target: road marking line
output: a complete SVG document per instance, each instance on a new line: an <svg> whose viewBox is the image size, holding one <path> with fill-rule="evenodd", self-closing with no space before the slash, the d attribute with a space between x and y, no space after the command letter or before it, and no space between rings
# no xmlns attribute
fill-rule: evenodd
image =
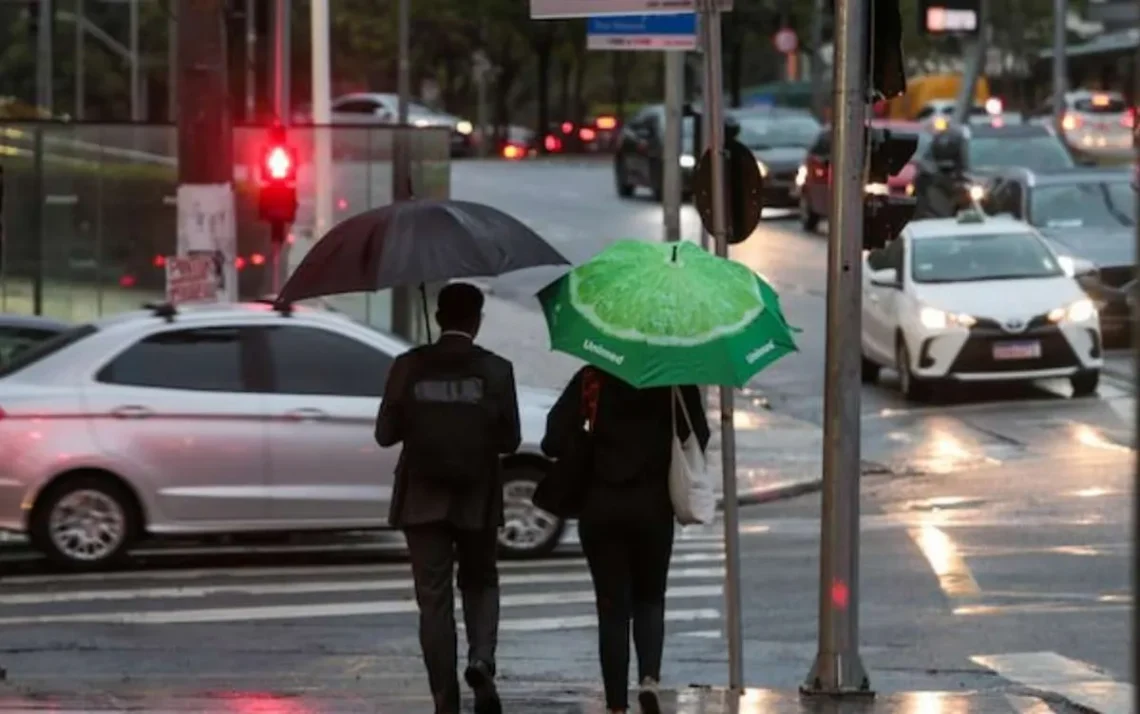
<svg viewBox="0 0 1140 714"><path fill-rule="evenodd" d="M972 656L972 661L995 672L1001 677L1034 690L1055 693L1080 706L1104 714L1132 714L1133 685L1119 682L1084 662L1064 657L1054 652L1035 652Z"/></svg>
<svg viewBox="0 0 1140 714"><path fill-rule="evenodd" d="M418 611L416 603L411 598L400 601L379 601L324 604L265 606L238 608L219 608L141 612L84 613L0 618L0 625L82 623L123 624L183 624L343 617L413 613ZM592 589L580 591L509 595L501 596L500 608L571 605L593 603L596 595ZM711 597L723 595L723 584L675 587L666 595L669 600ZM457 598L456 608L461 610L461 604Z"/></svg>
<svg viewBox="0 0 1140 714"><path fill-rule="evenodd" d="M388 580L327 581L273 584L223 584L203 586L180 586L157 588L19 593L0 596L0 605L30 605L142 599L184 599L231 595L286 595L400 590L413 591L414 583L410 577ZM504 586L591 582L590 573L583 568L579 572L518 574L500 576L500 584ZM723 579L725 572L722 567L709 568L687 568L675 569L670 572L670 580L703 579Z"/></svg>
<svg viewBox="0 0 1140 714"><path fill-rule="evenodd" d="M56 584L69 585L82 582L162 581L204 579L219 577L234 579L276 578L294 578L314 576L375 575L390 573L410 573L410 565L406 562L371 565L354 565L340 566L320 565L289 567L244 568L240 567L152 571L141 570L100 573L64 574L0 577L0 583L4 586ZM582 556L525 561L499 561L500 571L540 570L582 566L586 562ZM726 559L722 548L717 552L678 553L673 556L671 562L674 566L695 563L718 562Z"/></svg>
<svg viewBox="0 0 1140 714"><path fill-rule="evenodd" d="M597 626L597 619L595 615L581 615L579 616L532 618L509 618L501 620L499 627L500 632L533 632L591 628ZM693 622L707 620L721 620L721 611L714 609L691 609L689 610L666 610L665 617L666 622ZM461 623L458 629L465 629Z"/></svg>
<svg viewBox="0 0 1140 714"><path fill-rule="evenodd" d="M1028 603L1026 604L1000 605L984 604L955 607L952 611L953 615L966 616L982 616L1020 614L1021 615L1102 612L1110 612L1114 611L1127 612L1132 608L1129 604L1104 604Z"/></svg>
<svg viewBox="0 0 1140 714"><path fill-rule="evenodd" d="M930 565L938 578L940 587L946 596L952 599L956 599L977 596L980 592L980 588L965 561L961 556L955 543L944 531L936 527L928 525L915 529L910 529L908 533Z"/></svg>

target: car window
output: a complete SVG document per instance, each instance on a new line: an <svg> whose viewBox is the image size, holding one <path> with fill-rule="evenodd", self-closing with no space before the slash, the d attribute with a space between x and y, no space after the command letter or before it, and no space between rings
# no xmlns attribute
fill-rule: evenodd
<svg viewBox="0 0 1140 714"><path fill-rule="evenodd" d="M1122 98L1099 95L1095 95L1091 97L1076 100L1073 104L1073 108L1078 112L1092 114L1118 114L1126 112L1128 108L1127 104Z"/></svg>
<svg viewBox="0 0 1140 714"><path fill-rule="evenodd" d="M1136 221L1136 193L1128 180L1109 182L1086 183L1055 186L1040 186L1033 191L1031 198L1031 222L1035 225L1046 228L1079 228L1084 227L1113 228L1134 226Z"/></svg>
<svg viewBox="0 0 1140 714"><path fill-rule="evenodd" d="M49 339L59 333L53 331L24 327L0 327L0 365L8 362L18 354L36 345Z"/></svg>
<svg viewBox="0 0 1140 714"><path fill-rule="evenodd" d="M1015 137L996 135L974 136L968 143L968 163L971 168L990 167L1009 167L1018 166L1027 168L1033 171L1046 172L1075 167L1075 162L1063 144L1057 137L1050 134L1035 136L1019 136Z"/></svg>
<svg viewBox="0 0 1140 714"><path fill-rule="evenodd" d="M136 343L104 366L96 376L97 381L117 385L211 392L241 392L246 390L242 367L242 332L240 328L218 327L175 330L151 335Z"/></svg>
<svg viewBox="0 0 1140 714"><path fill-rule="evenodd" d="M370 100L346 100L334 106L334 111L339 113L360 114L365 114L370 115L374 114L380 105L374 101Z"/></svg>
<svg viewBox="0 0 1140 714"><path fill-rule="evenodd" d="M5 359L0 359L0 378L10 376L39 361L97 332L97 328L91 324L86 324L66 330L49 339L45 340L18 352Z"/></svg>
<svg viewBox="0 0 1140 714"><path fill-rule="evenodd" d="M1006 279L1020 279L1054 277L1064 274L1055 257L1034 233L1009 233L925 238L913 241L912 278L917 283L948 283Z"/></svg>
<svg viewBox="0 0 1140 714"><path fill-rule="evenodd" d="M297 326L260 327L267 340L272 368L274 392L282 394L320 395L362 397L381 397L393 359L390 355L359 340L321 328Z"/></svg>
<svg viewBox="0 0 1140 714"><path fill-rule="evenodd" d="M737 140L752 150L782 147L806 148L812 145L818 136L821 124L809 116L776 118L762 117L739 117L740 132Z"/></svg>
<svg viewBox="0 0 1140 714"><path fill-rule="evenodd" d="M935 107L927 105L916 115L915 120L918 121L922 121L931 117L935 112Z"/></svg>

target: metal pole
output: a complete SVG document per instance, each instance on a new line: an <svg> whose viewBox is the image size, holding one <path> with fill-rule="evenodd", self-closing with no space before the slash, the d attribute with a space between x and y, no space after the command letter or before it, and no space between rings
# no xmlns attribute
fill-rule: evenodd
<svg viewBox="0 0 1140 714"><path fill-rule="evenodd" d="M828 10L827 0L815 0L815 7L812 13L812 66L808 68L812 73L812 106L816 116L823 117L823 110L828 101L828 94L823 85L823 55L820 49L823 43L823 19Z"/></svg>
<svg viewBox="0 0 1140 714"><path fill-rule="evenodd" d="M255 0L246 0L245 11L245 59L246 63L245 82L245 122L250 123L255 122L256 106L256 52L257 36L255 18Z"/></svg>
<svg viewBox="0 0 1140 714"><path fill-rule="evenodd" d="M32 212L33 234L35 238L33 248L33 314L43 315L43 304L45 261L44 248L45 236L44 214L46 197L44 171L44 146L43 127L37 126L34 131L33 144L33 169L35 192L35 201Z"/></svg>
<svg viewBox="0 0 1140 714"><path fill-rule="evenodd" d="M398 107L397 126L393 144L394 152L392 166L392 199L398 201L410 199L410 162L408 138L408 103L410 99L410 5L409 0L399 0L398 9L398 74L397 79ZM392 329L396 334L413 341L416 337L415 300L412 291L406 288L399 287L392 290Z"/></svg>
<svg viewBox="0 0 1140 714"><path fill-rule="evenodd" d="M273 221L270 226L271 232L271 292L276 297L281 290L283 277L282 262L282 249L286 239L286 224L279 221Z"/></svg>
<svg viewBox="0 0 1140 714"><path fill-rule="evenodd" d="M50 114L54 114L54 96L53 81L54 77L53 54L54 8L54 0L39 0L38 13L37 48L37 104L40 109Z"/></svg>
<svg viewBox="0 0 1140 714"><path fill-rule="evenodd" d="M696 119L701 127L700 138L701 145L700 149L702 153L709 150L712 146L710 133L707 128L708 121L707 112L710 96L707 75L701 83L701 100L702 110ZM708 22L706 17L703 12L697 16L699 38L702 55L701 61L702 65L702 71L706 71L708 59L708 36L706 30ZM703 227L700 231L700 241L702 249L706 251L710 251L710 235ZM707 406L707 388L701 387Z"/></svg>
<svg viewBox="0 0 1140 714"><path fill-rule="evenodd" d="M664 142L663 151L662 202L664 217L664 233L666 241L681 241L681 219L682 185L681 167L684 75L684 52L666 51L664 55L665 111Z"/></svg>
<svg viewBox="0 0 1140 714"><path fill-rule="evenodd" d="M275 0L275 4L272 24L273 32L272 93L273 110L275 117L284 126L288 125L290 101L290 58L289 54L290 34L290 0Z"/></svg>
<svg viewBox="0 0 1140 714"><path fill-rule="evenodd" d="M1133 336L1133 388L1134 406L1133 447L1137 454L1136 460L1133 492L1132 593L1140 592L1140 491L1135 488L1136 479L1140 477L1140 452L1135 449L1140 440L1140 384L1135 377L1140 374L1140 311L1134 310ZM1140 615L1134 606L1132 612L1132 656L1133 682L1140 681ZM1140 46L1133 64L1133 104L1140 98ZM1135 142L1137 136L1134 132L1134 176L1140 183L1140 143ZM1137 263L1135 270L1140 270L1140 223L1137 223L1135 240ZM1133 686L1133 712L1140 712L1140 690ZM1134 281L1132 298L1135 303L1140 303L1140 286ZM1140 215L1140 185L1137 189L1137 215Z"/></svg>
<svg viewBox="0 0 1140 714"><path fill-rule="evenodd" d="M741 626L740 567L734 413L734 388L723 385L720 389L720 407L725 546L726 550L726 622L729 662L729 688L735 691L743 690L742 634ZM721 12L716 0L705 0L701 27L704 37L705 99L703 132L709 139L712 180L712 233L716 243L716 255L728 258L727 214L725 174L721 24Z"/></svg>
<svg viewBox="0 0 1140 714"><path fill-rule="evenodd" d="M1063 129L1062 124L1065 111L1065 103L1064 98L1068 85L1066 51L1067 53L1066 23L1068 12L1068 0L1054 0L1054 16L1053 57L1052 69L1053 73L1053 113L1054 125L1059 135L1063 135Z"/></svg>
<svg viewBox="0 0 1140 714"><path fill-rule="evenodd" d="M143 122L143 111L141 94L139 35L139 7L138 0L130 0L129 11L130 54L131 58L130 67L130 100L131 122Z"/></svg>
<svg viewBox="0 0 1140 714"><path fill-rule="evenodd" d="M75 0L75 90L74 105L75 119L83 122L85 113L85 23L85 0Z"/></svg>
<svg viewBox="0 0 1140 714"><path fill-rule="evenodd" d="M179 76L178 53L178 2L170 2L169 7L169 13L167 22L168 86L168 121L173 123L177 121L178 113L178 92Z"/></svg>
<svg viewBox="0 0 1140 714"><path fill-rule="evenodd" d="M866 109L863 62L867 49L865 33L867 0L837 0L833 93L834 190L831 201L832 220L829 229L826 354L821 536L818 655L804 686L805 693L822 694L869 693L871 687L858 650L860 422L860 370L861 286L864 176L864 129Z"/></svg>
<svg viewBox="0 0 1140 714"><path fill-rule="evenodd" d="M313 240L317 240L332 227L332 213L331 120L330 26L329 3L316 1L311 3L312 63L312 94L313 120L318 126L315 131L316 165L315 202L316 208Z"/></svg>
<svg viewBox="0 0 1140 714"><path fill-rule="evenodd" d="M968 120L970 110L974 104L977 83L984 70L988 45L989 20L988 5L988 0L979 0L978 7L978 33L966 66L952 118L953 123L957 125L964 125Z"/></svg>

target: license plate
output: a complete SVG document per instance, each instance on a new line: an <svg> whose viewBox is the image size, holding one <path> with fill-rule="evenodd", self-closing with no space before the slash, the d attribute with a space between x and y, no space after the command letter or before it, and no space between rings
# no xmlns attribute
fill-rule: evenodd
<svg viewBox="0 0 1140 714"><path fill-rule="evenodd" d="M1037 359L1041 357L1041 344L1037 341L1028 341L1026 342L1018 342L998 343L993 346L993 358L996 360L1016 360Z"/></svg>

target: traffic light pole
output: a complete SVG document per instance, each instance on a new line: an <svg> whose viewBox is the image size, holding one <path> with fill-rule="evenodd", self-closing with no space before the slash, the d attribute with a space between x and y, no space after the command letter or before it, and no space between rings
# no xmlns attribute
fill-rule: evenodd
<svg viewBox="0 0 1140 714"><path fill-rule="evenodd" d="M270 223L271 239L271 249L272 293L275 297L280 294L283 277L281 262L282 255L287 233L287 225L281 221L274 221Z"/></svg>
<svg viewBox="0 0 1140 714"><path fill-rule="evenodd" d="M743 666L741 612L739 519L737 499L734 388L730 386L720 386L720 407L724 522L726 560L725 592L726 600L726 623L729 665L729 689L743 691ZM704 85L706 105L702 125L708 139L710 150L712 209L712 230L717 256L728 258L728 221L726 195L725 129L723 113L723 98L721 10L717 0L705 0L700 25L704 41Z"/></svg>
<svg viewBox="0 0 1140 714"><path fill-rule="evenodd" d="M967 63L952 117L954 125L962 126L966 124L976 96L976 86L985 66L988 47L988 0L978 0L978 29L977 36L970 55L967 59Z"/></svg>
<svg viewBox="0 0 1140 714"><path fill-rule="evenodd" d="M801 691L805 694L835 695L870 694L870 685L858 649L859 561L859 521L861 357L860 353L864 183L864 130L867 97L863 59L867 52L866 24L869 0L837 0L835 18L834 92L832 145L836 148L833 166L834 188L831 200L829 232L826 353L818 649L816 660Z"/></svg>
<svg viewBox="0 0 1140 714"><path fill-rule="evenodd" d="M681 240L681 221L682 179L680 162L682 146L683 102L685 53L673 51L664 51L665 113L662 189L662 202L664 218L664 233L666 241L674 242Z"/></svg>

